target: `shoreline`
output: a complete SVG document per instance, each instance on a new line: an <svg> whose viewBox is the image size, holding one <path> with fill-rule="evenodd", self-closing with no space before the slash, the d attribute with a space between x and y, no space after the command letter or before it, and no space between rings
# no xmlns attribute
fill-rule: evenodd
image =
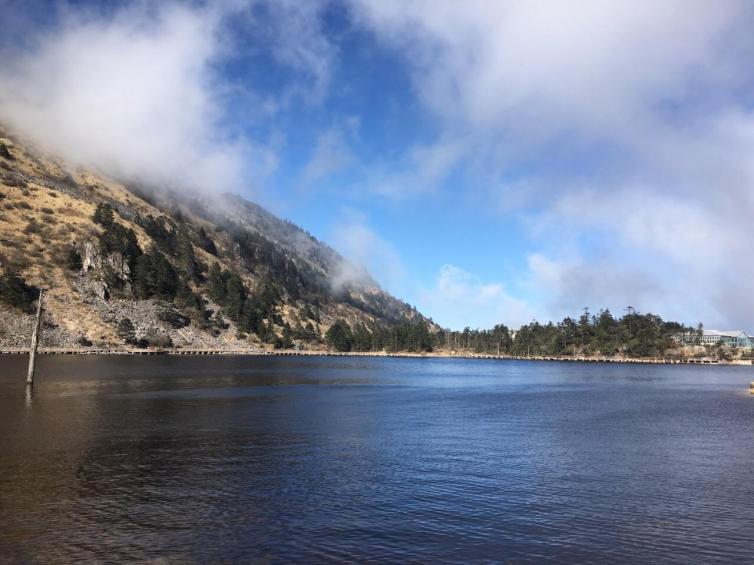
<svg viewBox="0 0 754 565"><path fill-rule="evenodd" d="M144 355L197 356L286 356L377 357L444 359L466 359L534 361L601 363L684 365L716 365L749 366L754 365L754 360L735 360L729 361L706 358L649 358L566 356L524 356L439 352L420 353L404 352L338 352L323 350L277 350L233 349L153 349L83 348L38 348L38 355ZM29 348L0 348L0 356L13 355L29 355Z"/></svg>

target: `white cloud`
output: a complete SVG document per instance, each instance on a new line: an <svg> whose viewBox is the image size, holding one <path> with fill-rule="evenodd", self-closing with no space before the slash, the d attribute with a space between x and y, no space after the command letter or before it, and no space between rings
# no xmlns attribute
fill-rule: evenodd
<svg viewBox="0 0 754 565"><path fill-rule="evenodd" d="M321 28L322 11L327 7L328 0L310 0L303 2L296 0L263 0L255 2L245 2L253 6L262 5L268 13L260 25L254 27L252 32L264 35L266 47L270 48L276 59L284 65L309 79L289 84L287 92L278 94L284 104L290 103L292 99L299 99L311 103L318 103L323 99L330 84L334 62L337 55L335 45L326 37Z"/></svg>
<svg viewBox="0 0 754 565"><path fill-rule="evenodd" d="M501 283L485 283L474 275L458 267L447 264L442 266L433 287L423 290L419 293L418 304L420 311L431 313L436 321L443 326L455 329L461 329L466 326L488 328L500 323L515 327L531 321L533 317L533 311L527 303L511 296Z"/></svg>
<svg viewBox="0 0 754 565"><path fill-rule="evenodd" d="M461 128L489 129L524 124L528 137L570 126L613 133L614 126L631 127L632 119L654 109L651 105L690 94L689 88L722 80L734 83L737 79L729 65L720 64L725 44L719 44L723 34L748 29L742 20L747 4L733 1L714 5L704 1L668 1L661 4L647 0L616 2L584 1L576 5L543 1L460 2L428 0L409 3L387 0L352 0L357 19L374 30L387 42L404 50L412 65L416 84L425 102L437 113Z"/></svg>
<svg viewBox="0 0 754 565"><path fill-rule="evenodd" d="M586 0L576 4L545 1L347 0L356 25L372 30L381 42L405 58L417 95L435 121L436 136L366 170L353 147L359 131L337 118L319 137L303 178L313 182L356 166L369 190L400 197L435 189L460 170L468 175L486 203L498 201L502 214L526 213L532 239L528 278L552 313L564 307L640 301L665 315L670 311L751 328L754 323L754 297L746 283L754 278L754 264L747 260L754 205L754 118L751 93L754 82L754 7L742 0L712 3L704 0ZM0 64L0 118L76 163L91 164L124 178L198 189L242 190L276 170L278 143L249 139L223 112L236 90L248 90L249 115L268 117L296 103L317 104L325 98L334 76L338 53L336 43L324 35L321 20L328 1L235 0L218 3L135 3L127 7L86 14L71 3L61 20L2 53ZM497 321L527 321L526 306L511 297L515 290L531 302L526 288L508 289L449 268L441 270L436 287L427 291L427 311L454 322L467 314L463 301L483 300ZM371 269L390 288L400 288L404 269L395 248L358 217L344 219L333 235L348 256ZM228 84L215 69L249 43L268 54L294 77L273 94L254 91L254 85ZM23 29L8 7L2 13L7 34ZM256 39L236 43L228 22ZM481 323L485 307L478 303L471 323ZM595 252L592 239L605 239ZM506 312L491 307L507 303Z"/></svg>
<svg viewBox="0 0 754 565"><path fill-rule="evenodd" d="M593 305L642 302L663 314L704 315L720 324L754 325L754 301L742 280L754 279L754 268L741 258L748 254L750 217L754 216L754 115L750 93L754 78L754 9L749 2L732 0L722 3L693 0L555 3L542 0L486 2L351 0L355 20L405 57L418 95L441 126L435 141L408 151L427 164L442 163L430 183L413 182L403 187L408 190L442 182L442 176L462 168L481 191L499 202L502 214L524 213L531 223L532 249L546 249L548 258L564 256L563 246L576 247L576 258L554 259L564 264L556 284L542 286L541 300L554 312L577 301ZM609 240L596 254L592 249L595 237Z"/></svg>
<svg viewBox="0 0 754 565"><path fill-rule="evenodd" d="M333 278L333 286L337 289L346 284L362 284L371 282L369 272L379 281L382 287L399 296L403 294L407 274L396 248L369 226L365 215L353 209L344 209L341 218L332 230L330 239L338 250L348 261L341 265L338 272Z"/></svg>
<svg viewBox="0 0 754 565"><path fill-rule="evenodd" d="M657 273L651 273L634 265L628 266L606 260L585 261L579 258L563 259L557 260L535 252L528 257L528 270L524 278L531 294L542 300L541 306L548 319L560 320L565 317L578 315L584 308L589 308L593 312L602 308L609 308L614 314L622 315L624 308L630 306L640 311L657 310L645 306L650 305L657 306L656 299L669 289L658 286ZM665 305L664 314L678 315L682 313Z"/></svg>
<svg viewBox="0 0 754 565"><path fill-rule="evenodd" d="M701 319L718 326L751 326L754 312L754 300L745 283L754 277L754 266L747 259L751 248L746 226L748 221L736 207L748 210L744 194L731 199L721 196L704 201L697 198L677 198L646 187L618 187L612 192L593 190L568 191L554 202L541 229L543 239L557 240L565 231L577 238L596 238L605 240L589 257L566 258L571 267L550 290L549 299L551 303L563 305L569 296L594 307L628 303L691 323ZM558 256L557 246L550 246L548 253Z"/></svg>
<svg viewBox="0 0 754 565"><path fill-rule="evenodd" d="M307 182L317 181L342 171L357 161L355 154L351 147L351 143L359 136L359 121L356 117L352 117L339 124L335 125L325 131L318 136L316 144L309 161L304 169L303 176Z"/></svg>
<svg viewBox="0 0 754 565"><path fill-rule="evenodd" d="M308 100L321 96L329 81L332 52L319 27L319 2L298 3L261 1L208 3L165 2L158 5L136 2L112 10L92 11L64 4L63 14L51 27L40 30L34 40L5 50L0 65L0 120L77 165L92 165L124 179L188 189L242 191L262 183L279 166L274 142L254 140L241 133L244 127L225 113L233 98L245 90L245 99L260 106L246 114L268 116L300 96ZM219 68L233 56L245 56L250 44L244 37L237 37L229 25L241 22L244 32L266 37L264 50L293 74L286 92L279 92L274 100L254 92L254 85L231 83ZM8 9L2 17L16 18Z"/></svg>
<svg viewBox="0 0 754 565"><path fill-rule="evenodd" d="M220 109L221 94L212 85L211 64L221 48L217 34L219 20L215 14L170 5L156 14L139 9L124 10L107 20L70 16L61 27L41 37L32 52L21 54L13 66L3 65L0 76L0 118L78 164L92 164L119 176L136 177L163 184L183 183L192 188L207 187L238 188L244 176L246 156L251 154L263 170L274 165L274 157L241 140L225 137L217 125L222 116Z"/></svg>

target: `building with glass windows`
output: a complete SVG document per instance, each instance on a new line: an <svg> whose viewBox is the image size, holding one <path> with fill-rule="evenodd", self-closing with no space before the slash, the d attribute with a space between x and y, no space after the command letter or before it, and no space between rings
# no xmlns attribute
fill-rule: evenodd
<svg viewBox="0 0 754 565"><path fill-rule="evenodd" d="M754 346L754 338L742 330L721 331L719 330L706 330L705 328L700 336L698 332L689 332L680 334L675 338L677 342L687 345L715 345L720 344L731 347L746 349L752 349Z"/></svg>

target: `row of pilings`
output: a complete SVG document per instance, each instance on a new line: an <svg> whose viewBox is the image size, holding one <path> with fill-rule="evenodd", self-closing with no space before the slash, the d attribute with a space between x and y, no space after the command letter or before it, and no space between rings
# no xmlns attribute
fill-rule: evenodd
<svg viewBox="0 0 754 565"><path fill-rule="evenodd" d="M639 358L572 356L528 356L481 354L459 352L455 353L400 353L378 352L339 352L327 351L283 350L268 351L264 350L208 349L190 348L181 348L159 349L155 348L133 349L101 348L39 348L39 354L50 355L170 355L193 356L244 355L294 356L367 357L416 358L448 358L471 359L537 361L577 362L586 363L624 363L647 364L680 364L703 365L732 364L749 365L754 363L750 360L739 360L731 362L708 358ZM29 348L6 348L0 350L0 355L29 354Z"/></svg>

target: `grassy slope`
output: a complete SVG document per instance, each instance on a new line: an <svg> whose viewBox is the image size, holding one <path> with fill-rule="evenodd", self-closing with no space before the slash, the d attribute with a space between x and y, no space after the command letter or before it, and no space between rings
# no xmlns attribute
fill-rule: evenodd
<svg viewBox="0 0 754 565"><path fill-rule="evenodd" d="M78 290L81 277L65 269L65 257L70 245L95 240L98 228L90 219L98 202L109 202L119 211L117 221L135 232L143 250L149 248L153 243L141 227L132 220L135 214L158 216L170 214L130 191L125 185L94 171L70 168L27 143L21 143L0 129L0 143L5 145L12 158L0 157L0 262L4 268L11 264L21 265L23 277L31 284L48 289L47 307L53 322L74 336L85 336L98 344L119 344L112 316L103 314L104 305L89 300ZM237 269L251 292L259 284L258 273L245 269L234 251L234 245L226 231L217 229L207 220L181 210L185 221L195 229L202 225L220 251L218 258L195 246L194 251L198 260L206 267L218 260L224 268ZM331 300L320 308L319 331L323 333L336 318L369 324L386 322L373 314L338 300ZM419 315L373 285L353 291L354 296L381 299L407 319ZM285 224L263 211L257 211L243 220L247 228L264 233ZM285 298L278 310L284 320L292 325L297 322L307 323L302 313L306 304ZM328 268L299 255L286 242L270 237L275 245L284 247L298 263L324 272ZM234 325L217 337L222 342L235 345L253 344L258 341L253 335L239 344ZM193 346L214 340L193 327ZM312 239L307 246L317 245L329 260L339 255ZM15 315L7 307L1 306L5 316ZM198 288L199 293L207 298L205 290ZM302 233L294 227L294 237ZM149 323L159 326L157 319Z"/></svg>

